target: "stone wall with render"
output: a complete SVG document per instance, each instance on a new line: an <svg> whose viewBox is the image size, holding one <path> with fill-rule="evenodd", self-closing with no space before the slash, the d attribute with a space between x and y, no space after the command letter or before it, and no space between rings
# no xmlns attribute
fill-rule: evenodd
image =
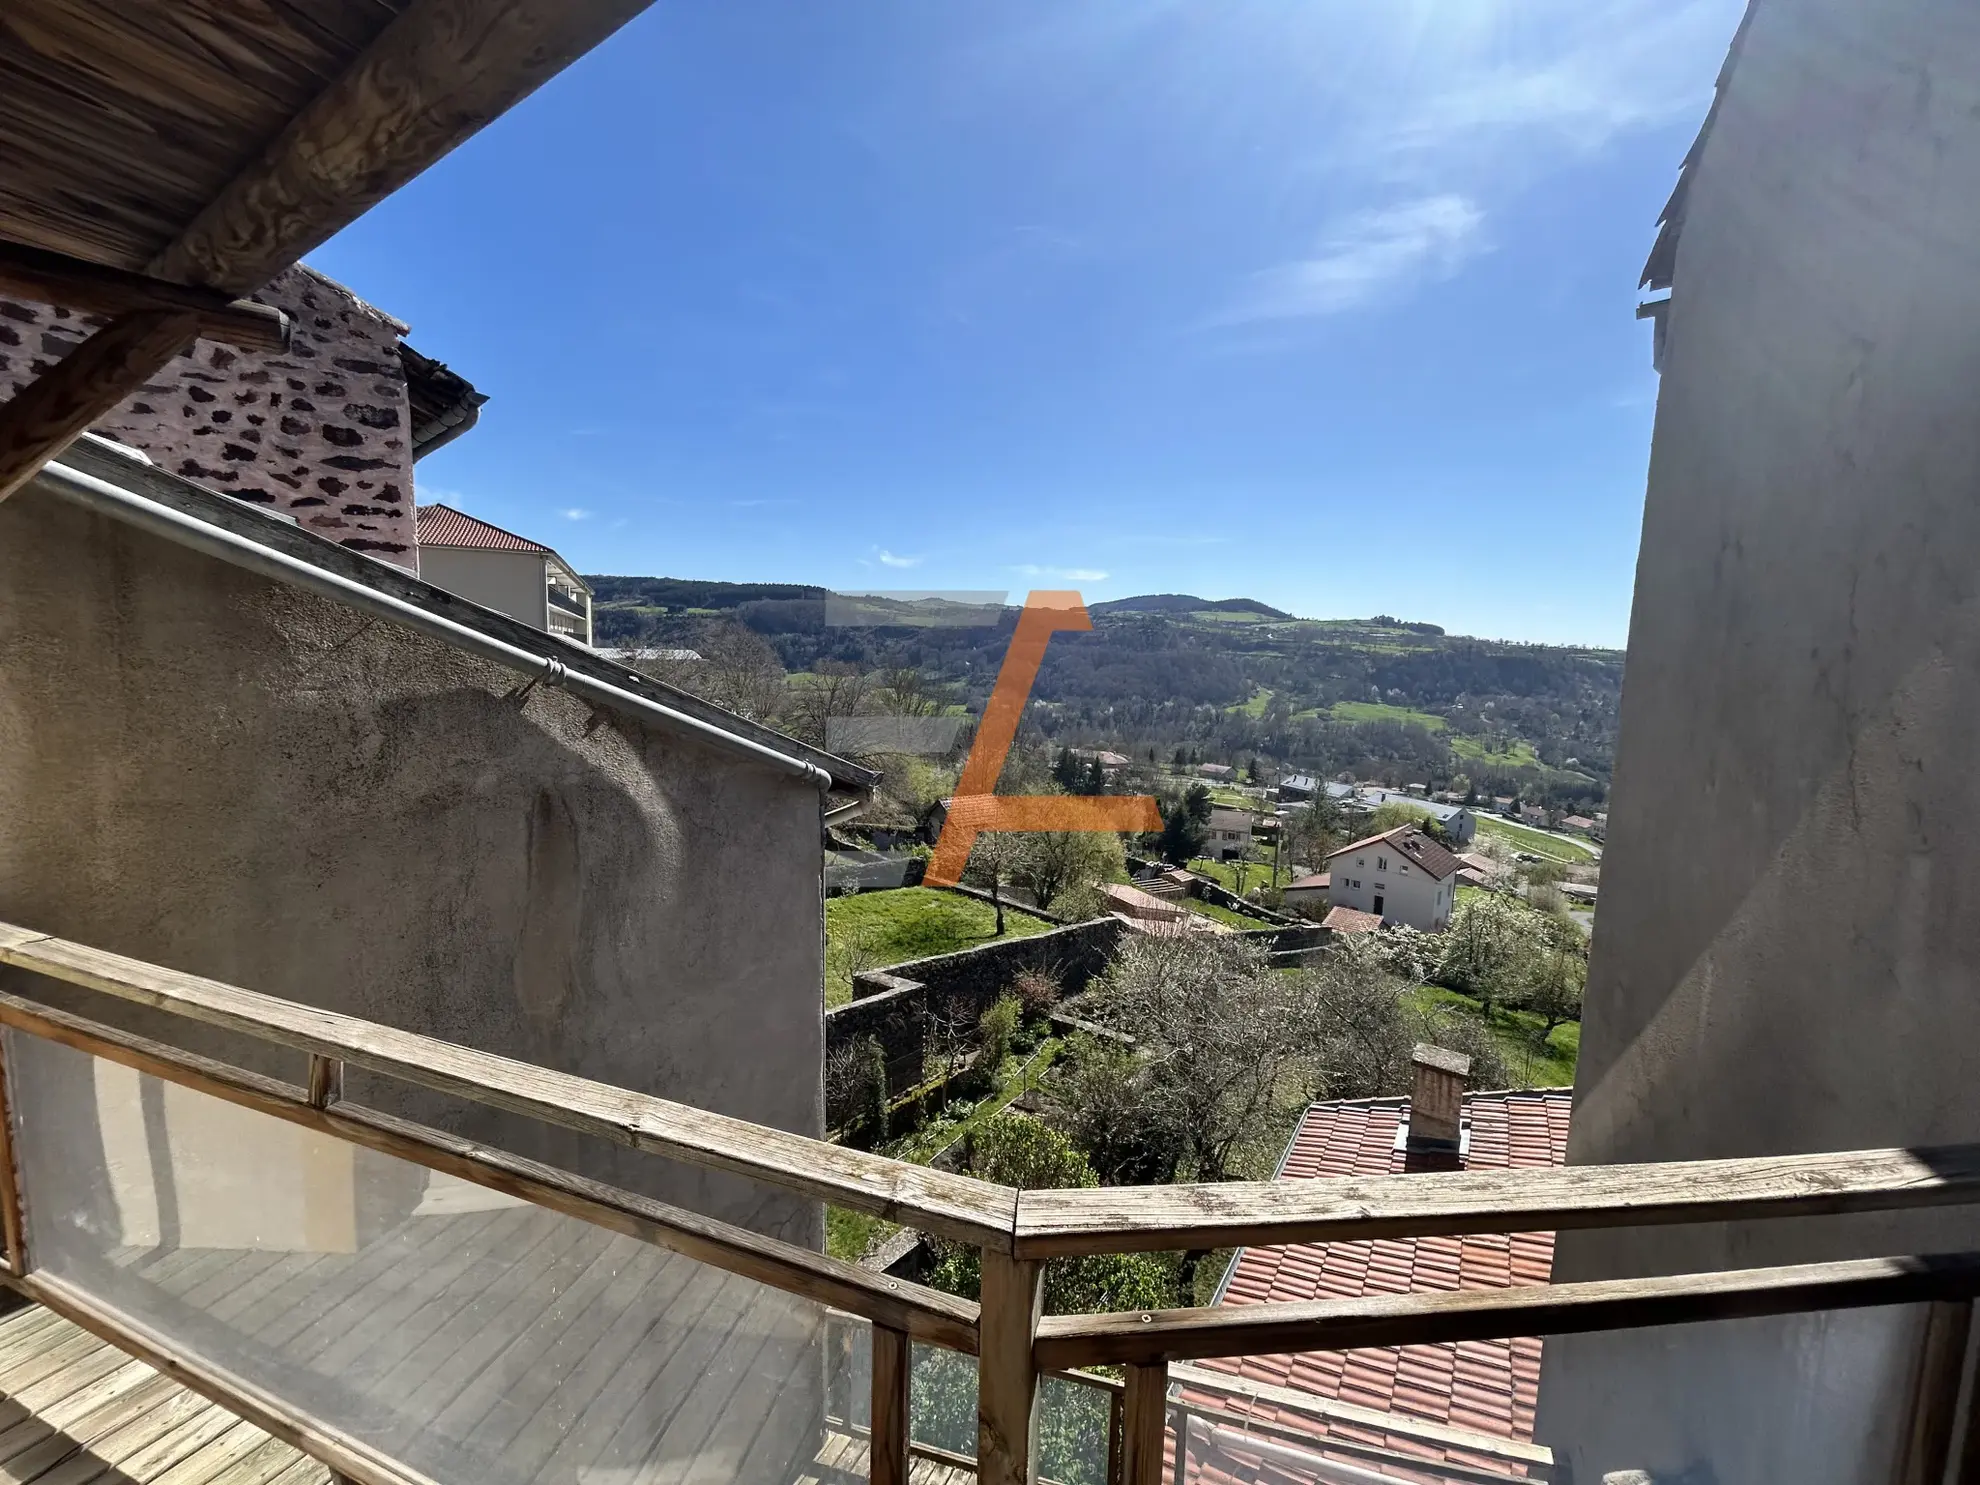
<svg viewBox="0 0 1980 1485"><path fill-rule="evenodd" d="M300 264L288 269L254 298L287 311L295 325L287 353L269 356L202 340L177 357L157 378L96 425L96 431L138 448L168 471L293 517L306 527L346 546L417 570L409 400L398 345L405 326ZM0 298L0 397L6 397L67 355L101 320L63 308Z"/></svg>

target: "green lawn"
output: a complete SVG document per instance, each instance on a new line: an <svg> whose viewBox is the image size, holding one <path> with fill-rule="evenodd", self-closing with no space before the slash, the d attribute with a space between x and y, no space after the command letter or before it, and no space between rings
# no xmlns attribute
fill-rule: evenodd
<svg viewBox="0 0 1980 1485"><path fill-rule="evenodd" d="M1343 701L1334 703L1330 709L1330 714L1335 721L1354 723L1391 722L1420 726L1432 731L1444 731L1447 725L1444 718L1421 711L1379 703Z"/></svg>
<svg viewBox="0 0 1980 1485"><path fill-rule="evenodd" d="M850 1000L852 973L971 947L994 939L995 914L991 905L961 894L923 886L829 898L826 904L827 955L826 1004L831 1007ZM1013 907L1005 908L1006 937L1023 937L1046 931L1055 925Z"/></svg>
<svg viewBox="0 0 1980 1485"><path fill-rule="evenodd" d="M1479 834L1494 835L1517 849L1571 864L1583 863L1596 859L1595 853L1585 846L1546 834L1498 817L1474 811Z"/></svg>
<svg viewBox="0 0 1980 1485"><path fill-rule="evenodd" d="M1272 926L1262 921L1249 917L1219 905L1194 898L1184 898L1181 903L1185 908L1199 915L1239 929L1256 929Z"/></svg>
<svg viewBox="0 0 1980 1485"><path fill-rule="evenodd" d="M1531 743L1523 739L1513 739L1505 750L1496 750L1482 739L1461 734L1450 737L1450 747L1456 756L1472 761L1505 768L1540 767L1541 762Z"/></svg>
<svg viewBox="0 0 1980 1485"><path fill-rule="evenodd" d="M1251 697L1244 703L1228 709L1255 719L1263 717L1274 693L1269 689L1261 687L1255 690Z"/></svg>
<svg viewBox="0 0 1980 1485"><path fill-rule="evenodd" d="M1537 1040L1542 1018L1530 1013L1496 1008L1489 1027L1515 1087L1563 1087L1573 1085L1581 1029L1579 1023L1569 1022L1556 1027L1544 1045ZM1478 1001L1456 992L1425 984L1408 994L1423 1009L1449 1008L1482 1020L1483 1012Z"/></svg>

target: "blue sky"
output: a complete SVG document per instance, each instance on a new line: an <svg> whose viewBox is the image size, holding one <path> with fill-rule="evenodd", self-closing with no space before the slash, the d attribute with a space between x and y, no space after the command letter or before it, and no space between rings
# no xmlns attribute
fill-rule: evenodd
<svg viewBox="0 0 1980 1485"><path fill-rule="evenodd" d="M420 465L421 491L552 543L583 571L907 588L1077 587L1092 600L1157 590L1259 598L1312 617L1395 613L1493 637L1621 644L1626 626L1656 385L1633 286L1739 15L1736 0L916 0L694 0L654 8L310 259L413 326L412 344L456 367L492 397L476 430Z"/></svg>

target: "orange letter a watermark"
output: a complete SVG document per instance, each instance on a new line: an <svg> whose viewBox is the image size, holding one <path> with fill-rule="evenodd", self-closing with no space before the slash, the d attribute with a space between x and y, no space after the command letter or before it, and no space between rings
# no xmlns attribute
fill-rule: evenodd
<svg viewBox="0 0 1980 1485"><path fill-rule="evenodd" d="M1078 592L1034 591L1028 595L923 879L936 886L957 886L979 832L1087 831L1140 832L1159 830L1162 824L1156 800L1150 796L998 796L994 792L1050 639L1054 631L1091 631L1092 623Z"/></svg>

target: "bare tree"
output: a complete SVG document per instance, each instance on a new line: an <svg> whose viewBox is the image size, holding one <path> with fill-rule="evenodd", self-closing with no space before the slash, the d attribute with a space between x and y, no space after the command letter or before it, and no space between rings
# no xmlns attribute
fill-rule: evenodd
<svg viewBox="0 0 1980 1485"><path fill-rule="evenodd" d="M754 721L769 722L779 717L785 701L785 674L776 652L762 637L738 623L728 623L711 630L700 645L701 663L682 667L680 685L738 715Z"/></svg>
<svg viewBox="0 0 1980 1485"><path fill-rule="evenodd" d="M1014 879L1030 893L1036 905L1049 908L1068 891L1107 879L1125 869L1119 836L1105 832L1085 831L1031 832L1017 837L1020 847L1012 867Z"/></svg>
<svg viewBox="0 0 1980 1485"><path fill-rule="evenodd" d="M1003 832L987 831L978 835L972 847L964 875L968 883L989 890L995 913L995 934L1002 937L1006 928L1003 888L1011 883L1024 857L1025 847L1019 835Z"/></svg>

